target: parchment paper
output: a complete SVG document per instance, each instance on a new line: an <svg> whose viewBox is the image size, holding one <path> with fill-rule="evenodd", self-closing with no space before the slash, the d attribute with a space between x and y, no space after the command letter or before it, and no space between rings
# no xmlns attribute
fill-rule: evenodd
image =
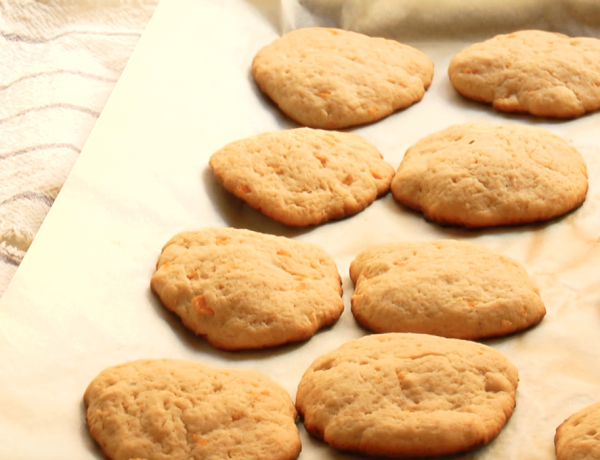
<svg viewBox="0 0 600 460"><path fill-rule="evenodd" d="M456 123L475 122L535 124L564 137L580 151L587 163L590 186L587 200L580 209L549 223L516 228L471 231L440 227L399 206L389 194L354 217L313 228L291 229L267 219L224 191L215 181L207 165L209 155L227 143L257 133L295 127L257 89L248 70L255 52L278 36L292 13L295 26L329 22L295 5L291 12L270 1L214 0L163 0L93 131L75 167L0 304L0 459L84 460L104 457L87 433L82 396L87 384L105 367L140 358L183 358L223 367L253 368L268 374L294 397L301 375L316 357L368 332L356 325L349 308L353 287L348 275L349 264L360 251L376 243L451 238L473 240L521 262L539 287L548 312L541 325L517 335L485 342L503 352L521 372L516 411L498 438L487 447L457 458L496 459L552 459L554 430L567 416L600 398L600 260L600 112L571 121L554 121L498 114L490 108L464 100L454 92L445 73L451 56L468 43L456 41L410 42L435 60L436 75L422 102L377 123L354 130L375 144L394 167L398 166L406 149L421 137ZM339 321L307 342L259 352L229 353L217 351L185 329L174 315L167 313L148 287L161 246L176 232L210 226L234 226L320 243L335 259L342 277L346 309ZM303 446L301 459L356 458L331 449L307 435L299 423Z"/></svg>

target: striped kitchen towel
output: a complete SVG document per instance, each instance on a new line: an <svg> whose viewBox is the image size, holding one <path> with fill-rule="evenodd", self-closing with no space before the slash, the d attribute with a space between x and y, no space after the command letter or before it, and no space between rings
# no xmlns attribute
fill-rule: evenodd
<svg viewBox="0 0 600 460"><path fill-rule="evenodd" d="M0 0L0 298L4 292L78 156L92 128L157 5L158 0Z"/></svg>

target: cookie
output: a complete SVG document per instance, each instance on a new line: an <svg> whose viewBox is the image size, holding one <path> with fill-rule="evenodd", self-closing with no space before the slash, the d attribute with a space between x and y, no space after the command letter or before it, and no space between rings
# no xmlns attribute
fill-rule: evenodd
<svg viewBox="0 0 600 460"><path fill-rule="evenodd" d="M304 425L308 432L337 449L363 454L394 457L407 456L431 456L458 453L487 443L497 436L513 411L518 377L517 369L501 354L492 348L478 343L419 334L391 333L367 336L347 343L315 360L303 376L299 385L296 400L296 407L304 420Z"/></svg>
<svg viewBox="0 0 600 460"><path fill-rule="evenodd" d="M318 329L336 322L343 310L341 280L335 264L329 255L317 245L245 230L219 228L180 233L166 243L157 264L157 270L151 281L151 287L166 308L179 316L184 325L216 347L227 350L257 349L305 340L314 335Z"/></svg>
<svg viewBox="0 0 600 460"><path fill-rule="evenodd" d="M505 112L527 113L537 116L559 118L563 119L577 117L600 108L600 40L595 38L573 38L560 34L535 30L525 30L506 35L499 35L486 41L469 46L455 55L450 63L448 72L451 83L460 94L473 100L492 104L495 109Z"/></svg>
<svg viewBox="0 0 600 460"><path fill-rule="evenodd" d="M522 266L509 258L496 254L485 247L474 243L449 240L430 242L398 243L379 246L368 249L359 254L350 266L350 276L356 287L351 299L353 315L360 324L373 332L410 332L436 335L450 338L479 339L509 334L529 327L539 322L545 314L545 308L537 289Z"/></svg>
<svg viewBox="0 0 600 460"><path fill-rule="evenodd" d="M226 189L251 206L271 218L290 226L303 226L314 225L356 214L373 202L377 197L387 193L394 173L394 168L384 161L376 147L357 134L325 131L303 128L263 134L231 143L212 155L209 162L217 179Z"/></svg>
<svg viewBox="0 0 600 460"><path fill-rule="evenodd" d="M420 101L433 78L433 63L430 58L415 49L392 40L370 37L341 29L321 28L304 28L290 32L259 51L253 59L252 73L260 89L273 100L286 115L302 125L314 128L337 129L373 122Z"/></svg>
<svg viewBox="0 0 600 460"><path fill-rule="evenodd" d="M600 459L600 401L587 407L576 413L563 422L556 430L555 440L556 460L593 460Z"/></svg>
<svg viewBox="0 0 600 460"><path fill-rule="evenodd" d="M162 460L217 459L228 458L242 460L276 459L289 460L297 458L302 447L296 425L297 412L288 393L264 374L252 370L218 369L195 362L176 360L139 360L105 369L91 382L84 394L88 427L92 436L110 460Z"/></svg>
<svg viewBox="0 0 600 460"><path fill-rule="evenodd" d="M443 224L476 227L523 224L547 220L560 216L579 206L585 199L588 187L586 165L580 154L562 139L541 128L518 125L497 126L484 124L455 125L424 138L407 150L392 182L391 191L396 200L408 207L421 212L430 220Z"/></svg>

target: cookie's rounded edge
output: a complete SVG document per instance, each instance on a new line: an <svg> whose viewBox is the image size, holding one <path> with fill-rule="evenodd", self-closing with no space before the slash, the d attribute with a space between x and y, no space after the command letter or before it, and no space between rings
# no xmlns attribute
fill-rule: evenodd
<svg viewBox="0 0 600 460"><path fill-rule="evenodd" d="M453 125L425 136L407 149L392 181L390 188L394 200L406 208L422 215L427 221L444 226L456 226L474 229L493 227L509 227L544 222L559 218L576 210L585 202L589 188L586 164L580 153L560 137L543 128L512 124L502 125L496 125L485 123L470 123L465 124ZM405 162L409 160L412 150L444 133L448 133L454 129L476 128L480 126L488 128L493 127L500 129L506 128L522 130L527 129L536 130L547 136L547 140L557 139L567 148L577 153L583 167L582 176L585 182L579 193L559 206L547 207L545 212L538 212L536 217L523 216L510 218L497 214L479 215L474 217L457 210L454 215L450 215L447 207L431 209L425 204L419 203L414 194L407 193L396 185L402 180L401 170Z"/></svg>
<svg viewBox="0 0 600 460"><path fill-rule="evenodd" d="M472 242L446 239L423 242L412 242L392 243L374 246L366 249L359 253L350 264L349 273L355 287L355 290L351 297L351 312L355 319L362 327L375 333L412 333L429 334L447 338L466 340L478 340L504 336L520 332L536 326L546 316L546 308L537 288L522 265L511 258L495 252L483 245ZM519 268L522 276L515 277L515 283L526 284L533 290L527 289L528 294L534 294L524 307L528 313L526 321L515 321L515 316L481 316L479 321L475 323L466 316L460 323L456 317L445 317L444 324L451 320L456 327L452 328L450 333L443 333L445 328L436 327L438 319L434 320L427 319L427 315L419 315L424 318L422 323L417 327L413 325L397 328L391 311L387 317L389 321L383 322L375 320L366 312L358 306L355 296L360 289L360 284L365 281L361 276L364 271L368 271L372 265L368 261L376 261L387 256L380 256L381 251L393 252L401 247L415 251L423 250L427 251L429 247L450 247L462 252L463 256L468 253L486 254L504 264L508 263ZM427 265L423 262L420 266L429 265L435 267L442 267L431 260ZM494 319L495 328L488 327L491 323L487 318ZM493 285L493 279L482 279ZM369 295L361 291L360 296L364 297ZM487 326L482 328L478 323L483 323ZM401 305L391 304L400 309ZM359 269L360 265L365 266L363 270ZM512 311L506 307L506 313ZM522 283L525 278L528 283ZM380 320L382 315L376 315ZM418 280L415 284L422 284ZM466 310L463 315L468 316ZM386 276L383 272L381 276ZM452 298L448 301L457 299Z"/></svg>
<svg viewBox="0 0 600 460"><path fill-rule="evenodd" d="M245 229L227 228L205 228L195 231L185 231L177 233L164 245L157 263L157 270L152 277L150 283L151 289L166 310L176 315L186 328L216 348L227 351L260 350L308 340L321 330L336 323L344 310L342 280L334 260L322 247L314 243L299 241L279 236L261 233ZM168 247L189 244L197 233L215 234L215 243L206 246L219 246L218 238L237 237L243 238L247 237L272 242L276 241L285 243L290 242L294 245L317 251L327 263L325 269L326 275L323 279L329 280L325 284L333 289L335 302L325 314L319 316L320 322L312 327L298 328L295 334L290 333L272 337L263 334L261 340L241 339L231 343L219 333L202 333L189 315L185 315L178 311L178 288L170 285L156 275L162 267L168 268L172 263L168 260L164 260L164 252ZM176 268L181 272L179 278L186 281L191 280L180 265ZM164 284L168 288L165 294Z"/></svg>
<svg viewBox="0 0 600 460"><path fill-rule="evenodd" d="M434 64L430 57L419 50L408 45L402 44L394 40L390 40L379 37L373 37L349 30L320 27L309 27L294 30L277 39L259 50L254 57L251 66L251 71L253 78L261 92L269 98L287 117L303 126L317 129L332 130L338 130L373 123L389 116L397 111L405 109L416 103L421 101L432 82L434 73ZM346 115L344 118L332 119L328 116L325 120L321 120L322 116L318 116L318 111L310 112L306 114L294 107L290 107L287 98L280 98L268 83L269 78L263 76L270 73L265 71L260 63L263 53L271 48L274 43L294 34L317 33L328 31L336 35L344 34L348 36L354 36L374 40L383 40L397 43L404 47L410 48L414 52L418 53L419 58L427 62L421 74L409 75L421 80L422 88L418 90L416 94L409 95L410 102L401 103L388 107L370 107L361 114Z"/></svg>
<svg viewBox="0 0 600 460"><path fill-rule="evenodd" d="M108 459L117 459L117 455L123 446L117 445L117 449L109 446L110 442L106 438L104 431L106 430L102 422L100 429L95 429L98 424L91 421L92 415L102 417L102 410L98 409L98 405L104 400L111 400L112 396L104 397L114 386L119 384L118 376L111 376L107 374L130 369L138 373L137 378L143 374L139 374L139 367L156 365L184 371L193 366L195 371L219 373L228 376L233 373L239 376L254 379L258 378L268 389L261 392L261 397L284 399L287 407L281 407L289 412L289 424L279 426L294 437L282 443L288 448L281 452L280 460L295 460L303 449L297 425L298 415L295 405L288 392L279 384L266 374L252 369L221 368L190 360L162 358L164 359L139 359L122 363L105 368L94 377L87 386L82 398L85 406L85 417L89 435L101 448ZM109 416L111 419L107 430L114 432L115 424L115 414ZM164 401L160 398L154 401L163 408ZM134 460L128 453L127 457L118 454L119 458ZM154 391L164 392L165 388L159 386ZM160 379L161 372L152 374ZM146 453L141 452L142 456L146 459ZM283 411L276 411L285 417ZM136 377L134 384L139 382ZM213 379L207 379L211 384ZM260 416L265 416L264 411ZM127 450L132 450L130 445ZM185 392L184 387L180 390ZM233 424L235 419L231 419ZM242 378L241 382L245 383Z"/></svg>
<svg viewBox="0 0 600 460"><path fill-rule="evenodd" d="M389 333L385 334L363 336L358 339L350 340L339 347L317 358L304 373L298 387L296 398L296 407L305 427L310 434L337 449L369 456L404 457L427 457L441 455L449 455L468 452L487 444L495 439L500 433L512 415L516 406L516 392L519 380L518 371L514 365L501 353L492 347L475 342L457 339L450 339L423 334L403 333ZM498 424L497 429L493 429L476 441L466 445L455 446L447 449L438 449L429 445L424 448L400 451L387 449L380 445L373 445L373 450L368 450L342 443L334 445L330 439L325 439L324 433L320 428L306 420L305 397L302 386L314 371L327 370L331 368L336 359L335 354L345 349L365 341L376 340L393 340L394 337L405 337L420 341L438 341L438 343L460 343L470 347L480 347L486 350L506 367L508 381L511 386L511 405L503 410L503 420ZM357 356L354 352L353 356Z"/></svg>
<svg viewBox="0 0 600 460"><path fill-rule="evenodd" d="M540 37L575 40L589 37L570 37L561 33L530 29L532 30L521 30L497 35L488 39L474 43L457 52L450 61L447 73L453 88L464 98L491 106L499 112L531 115L537 117L565 120L577 118L600 109L600 93L596 93L596 103L589 103L594 98L582 97L580 90L595 91L594 83L573 90L567 81L559 81L563 84L542 88L527 88L527 82L540 77L531 74L511 75L510 81L514 82L520 77L527 81L517 87L511 83L511 89L503 92L496 91L505 81L499 77L501 72L508 73L512 67L516 48L511 48L506 57L509 61L503 69L492 64L499 60L498 56L493 57L484 53L478 62L469 58L469 53L487 48L493 49L498 41L508 38L536 35ZM503 82L481 84L483 78L492 79L499 79ZM579 73L572 73L570 76L580 79ZM548 80L557 78L550 70L551 75ZM564 69L559 68L557 74L564 73ZM600 56L600 46L598 50Z"/></svg>
<svg viewBox="0 0 600 460"><path fill-rule="evenodd" d="M596 402L574 413L565 420L557 427L554 438L555 452L557 460L584 460L597 457L587 457L595 446L595 453L600 455L600 402ZM590 426L585 435L581 436L570 437L570 433L585 423L584 420L590 414L595 415L598 422L598 426Z"/></svg>
<svg viewBox="0 0 600 460"><path fill-rule="evenodd" d="M309 128L298 128L274 132L267 132L232 142L215 152L209 159L209 164L217 181L228 191L254 209L268 217L287 226L300 227L317 226L328 222L352 217L369 207L374 201L388 193L395 173L394 169L385 159L376 146L357 133L335 132ZM329 203L336 200L327 200L324 205L312 212L305 209L300 212L293 212L294 203L285 208L271 197L264 194L250 197L253 192L252 184L242 184L235 180L229 180L230 176L225 169L219 166L219 156L244 143L253 142L272 142L283 136L300 136L306 139L316 139L321 140L325 136L332 134L339 137L338 144L346 147L350 150L359 150L355 144L360 144L364 151L378 154L379 164L375 171L370 171L374 179L373 184L376 190L376 196L359 196L355 193L350 193L354 201L345 199L342 194L337 194L338 202L344 198L343 205L332 209ZM370 162L365 154L364 165ZM347 163L353 165L357 163Z"/></svg>

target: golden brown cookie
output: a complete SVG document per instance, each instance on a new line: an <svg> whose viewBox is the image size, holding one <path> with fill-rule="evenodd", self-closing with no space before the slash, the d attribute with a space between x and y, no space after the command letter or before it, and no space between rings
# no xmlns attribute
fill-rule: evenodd
<svg viewBox="0 0 600 460"><path fill-rule="evenodd" d="M577 117L600 108L600 40L595 38L571 37L560 34L536 30L525 30L506 35L499 35L486 41L469 46L455 55L449 66L448 73L453 86L462 95L473 100L492 104L495 109L506 112L522 112L544 117L567 118Z"/></svg>
<svg viewBox="0 0 600 460"><path fill-rule="evenodd" d="M176 313L187 327L217 348L229 350L258 349L309 339L318 330L337 321L343 310L341 280L335 264L329 255L317 245L245 230L226 228L216 228L181 233L173 237L164 247L151 282L151 287L167 309Z"/></svg>
<svg viewBox="0 0 600 460"><path fill-rule="evenodd" d="M558 460L595 460L600 459L600 401L587 407L576 413L563 422L556 430L555 441L556 456Z"/></svg>
<svg viewBox="0 0 600 460"><path fill-rule="evenodd" d="M141 360L118 365L102 371L89 385L84 396L87 412L87 422L91 435L111 460L158 460L221 459L256 460L269 459L294 460L302 449L295 421L297 414L292 401L286 391L266 376L253 370L219 369L191 361L169 360Z"/></svg>
<svg viewBox="0 0 600 460"><path fill-rule="evenodd" d="M375 332L410 332L436 335L451 338L478 339L509 334L537 324L545 314L545 308L537 289L522 266L509 258L496 254L485 247L474 243L449 240L442 241L388 244L367 249L358 255L350 266L350 276L356 287L352 299L352 313L359 323Z"/></svg>
<svg viewBox="0 0 600 460"><path fill-rule="evenodd" d="M547 220L562 215L579 206L585 199L588 187L586 165L580 154L562 139L541 128L519 125L498 126L483 124L455 125L424 138L407 150L392 182L391 190L395 199L406 206L421 212L429 219L438 223L474 227L523 224Z"/></svg>
<svg viewBox="0 0 600 460"><path fill-rule="evenodd" d="M370 37L341 29L319 28L305 28L290 32L259 51L253 60L252 73L260 89L272 99L286 115L304 126L327 129L336 129L373 122L421 100L433 77L433 64L430 58L415 49L392 40Z"/></svg>
<svg viewBox="0 0 600 460"><path fill-rule="evenodd" d="M291 226L301 226L314 225L356 214L373 202L377 197L387 193L394 173L394 168L384 161L376 147L357 134L325 131L303 128L263 134L231 143L211 156L209 163L218 181L229 191L270 218Z"/></svg>
<svg viewBox="0 0 600 460"><path fill-rule="evenodd" d="M513 412L518 376L516 368L501 354L492 348L478 343L419 334L392 333L367 336L347 343L315 360L305 373L299 385L296 400L296 407L304 419L304 425L308 432L335 448L362 454L395 457L410 456L431 456L458 453L487 443L496 437Z"/></svg>

